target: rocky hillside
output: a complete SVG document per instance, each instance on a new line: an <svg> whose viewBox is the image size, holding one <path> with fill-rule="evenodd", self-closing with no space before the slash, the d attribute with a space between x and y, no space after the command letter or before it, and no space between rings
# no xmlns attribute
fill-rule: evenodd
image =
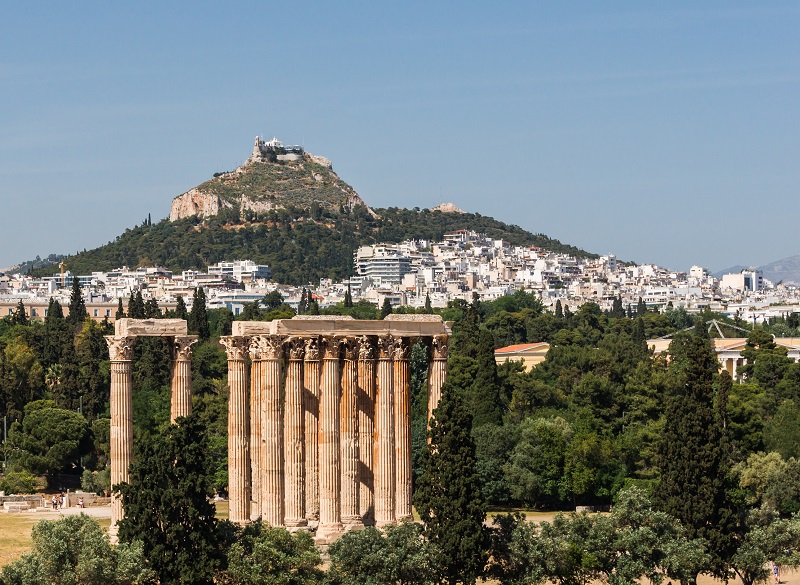
<svg viewBox="0 0 800 585"><path fill-rule="evenodd" d="M213 217L224 211L231 212L241 217L255 218L272 210L293 207L302 209L315 207L336 212L349 211L359 206L369 209L357 192L334 172L330 163L327 159L306 153L271 162L265 158L253 156L244 164L233 171L218 173L211 179L174 198L171 208L170 222L194 216L204 218Z"/></svg>

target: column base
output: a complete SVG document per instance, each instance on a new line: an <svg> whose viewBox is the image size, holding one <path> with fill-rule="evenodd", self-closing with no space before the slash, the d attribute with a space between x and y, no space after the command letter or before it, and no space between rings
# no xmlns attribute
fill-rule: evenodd
<svg viewBox="0 0 800 585"><path fill-rule="evenodd" d="M295 531L298 529L308 529L308 523L307 519L303 518L299 519L292 519L286 518L284 524L285 528L286 528L290 531Z"/></svg>
<svg viewBox="0 0 800 585"><path fill-rule="evenodd" d="M359 516L342 516L342 522L346 530L350 530L355 527L363 527L364 523L363 519Z"/></svg>
<svg viewBox="0 0 800 585"><path fill-rule="evenodd" d="M344 534L344 526L340 523L335 523L331 524L320 525L317 529L314 540L315 544L322 545L329 544L336 540Z"/></svg>
<svg viewBox="0 0 800 585"><path fill-rule="evenodd" d="M374 526L378 528L382 528L389 525L393 525L397 523L393 520L379 520L375 521Z"/></svg>
<svg viewBox="0 0 800 585"><path fill-rule="evenodd" d="M398 523L404 520L413 521L413 515L409 514L404 514L402 515L398 515L396 518L396 522Z"/></svg>
<svg viewBox="0 0 800 585"><path fill-rule="evenodd" d="M118 536L119 530L119 525L115 522L109 526L108 533L109 543L113 545L119 544L119 540Z"/></svg>

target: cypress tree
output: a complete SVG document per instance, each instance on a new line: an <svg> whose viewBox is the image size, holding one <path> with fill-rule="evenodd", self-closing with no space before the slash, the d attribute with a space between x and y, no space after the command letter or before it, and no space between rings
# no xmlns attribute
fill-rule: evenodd
<svg viewBox="0 0 800 585"><path fill-rule="evenodd" d="M141 290L137 290L137 292L130 297L128 308L128 317L136 319L142 319L146 318L146 311L144 301L142 295Z"/></svg>
<svg viewBox="0 0 800 585"><path fill-rule="evenodd" d="M384 297L384 300L381 309L380 318L383 319L387 316L392 313L392 307L390 301L388 297Z"/></svg>
<svg viewBox="0 0 800 585"><path fill-rule="evenodd" d="M161 312L155 299L151 298L146 301L145 306L145 314L147 319L158 318L162 317Z"/></svg>
<svg viewBox="0 0 800 585"><path fill-rule="evenodd" d="M725 576L725 560L735 551L734 535L737 528L736 514L728 493L729 461L724 421L719 413L725 411L724 396L715 396L714 379L719 365L704 328L696 328L694 335L684 333L677 335L670 345L670 370L671 380L667 387L664 418L665 424L658 452L661 477L654 491L654 502L658 508L676 518L686 527L688 538L704 538L709 544L715 576Z"/></svg>
<svg viewBox="0 0 800 585"><path fill-rule="evenodd" d="M74 327L79 327L88 316L82 295L79 280L76 276L73 280L69 308L68 322Z"/></svg>
<svg viewBox="0 0 800 585"><path fill-rule="evenodd" d="M502 412L501 387L497 372L496 363L494 357L494 338L489 331L482 329L478 336L476 361L478 366L476 376L469 392L469 404L474 426L481 426L485 424L502 424Z"/></svg>
<svg viewBox="0 0 800 585"><path fill-rule="evenodd" d="M647 311L647 307L642 298L640 296L637 305L636 314L639 318L645 315Z"/></svg>
<svg viewBox="0 0 800 585"><path fill-rule="evenodd" d="M120 521L119 537L121 542L141 541L145 557L163 585L190 583L201 585L211 585L221 553L216 544L221 540L214 506L211 502L213 483L211 473L211 453L207 447L207 438L196 414L192 414L167 427L162 434L141 438L136 444L137 451L130 469L130 482L118 485L125 511L125 518Z"/></svg>
<svg viewBox="0 0 800 585"><path fill-rule="evenodd" d="M20 299L17 305L16 311L13 314L11 320L12 324L19 325L28 325L28 318L26 314L24 305L22 300Z"/></svg>
<svg viewBox="0 0 800 585"><path fill-rule="evenodd" d="M431 314L433 313L431 301L430 297L428 293L426 293L425 303L424 308L426 314Z"/></svg>
<svg viewBox="0 0 800 585"><path fill-rule="evenodd" d="M186 320L188 320L188 311L185 304L183 297L179 295L177 299L176 307L175 312L176 318Z"/></svg>
<svg viewBox="0 0 800 585"><path fill-rule="evenodd" d="M440 581L450 584L461 583L474 584L482 572L484 565L484 549L485 535L483 525L486 513L486 505L482 498L477 466L475 445L471 435L472 418L464 407L460 397L445 384L439 404L433 414L428 435L429 440L422 457L422 469L413 498L416 509L425 524L425 532L430 542L434 544L435 566L441 568Z"/></svg>
<svg viewBox="0 0 800 585"><path fill-rule="evenodd" d="M561 319L564 317L562 305L562 304L559 298L556 303L554 312L555 316L557 319Z"/></svg>
<svg viewBox="0 0 800 585"><path fill-rule="evenodd" d="M117 320L121 319L125 317L125 314L123 306L122 298L120 297L118 300L118 305L117 310L115 316L115 320Z"/></svg>
<svg viewBox="0 0 800 585"><path fill-rule="evenodd" d="M189 314L188 325L189 330L196 334L204 341L209 339L210 333L206 303L206 297L202 287L196 287L193 296L193 303L192 308Z"/></svg>
<svg viewBox="0 0 800 585"><path fill-rule="evenodd" d="M344 306L345 308L349 308L353 307L353 302L350 283L348 281L347 290L344 299Z"/></svg>
<svg viewBox="0 0 800 585"><path fill-rule="evenodd" d="M617 318L621 318L625 317L625 312L623 307L622 302L621 296L618 295L614 300L612 304L612 308L610 314L611 317Z"/></svg>

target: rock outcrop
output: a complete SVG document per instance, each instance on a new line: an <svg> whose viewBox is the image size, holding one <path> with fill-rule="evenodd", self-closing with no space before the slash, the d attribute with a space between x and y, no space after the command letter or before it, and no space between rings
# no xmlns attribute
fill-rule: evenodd
<svg viewBox="0 0 800 585"><path fill-rule="evenodd" d="M290 206L302 209L310 209L315 206L335 212L363 206L371 215L375 215L353 188L342 180L332 169L331 161L324 157L307 153L292 153L279 156L277 162L270 162L255 152L242 166L230 172L218 173L211 179L174 198L171 206L170 222L193 216L205 218L215 216L227 207L259 214Z"/></svg>
<svg viewBox="0 0 800 585"><path fill-rule="evenodd" d="M198 188L194 188L173 199L170 214L170 221L174 221L191 216L210 217L216 215L222 206L221 202L218 196L202 192Z"/></svg>

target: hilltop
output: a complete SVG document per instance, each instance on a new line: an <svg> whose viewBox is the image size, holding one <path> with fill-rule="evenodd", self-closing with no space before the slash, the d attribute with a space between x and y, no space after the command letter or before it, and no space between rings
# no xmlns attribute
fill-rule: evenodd
<svg viewBox="0 0 800 585"><path fill-rule="evenodd" d="M307 284L323 278L343 279L353 271L353 254L359 246L381 242L396 243L411 239L440 241L446 233L462 229L472 230L517 246L536 246L550 251L591 258L595 255L542 234L536 234L480 214L464 212L450 203L435 209L370 209L353 188L334 173L329 160L305 152L298 147L285 147L275 139L265 142L257 138L252 156L237 170L222 173L174 198L169 218L156 223L148 221L127 230L107 245L67 257L66 265L73 274L87 274L93 271L107 271L115 268L160 265L177 272L187 269L205 269L209 265L223 260L248 259L271 266L274 281L290 284ZM40 275L52 274L52 267L35 271Z"/></svg>
<svg viewBox="0 0 800 585"><path fill-rule="evenodd" d="M235 170L215 173L213 178L174 198L171 206L170 221L177 221L191 216L208 217L216 216L221 212L229 212L229 216L255 217L271 210L290 207L323 209L336 212L361 207L368 209L365 203L352 187L339 178L327 158L307 153L301 147L287 147L275 137L267 143L256 136L253 152L246 162Z"/></svg>

